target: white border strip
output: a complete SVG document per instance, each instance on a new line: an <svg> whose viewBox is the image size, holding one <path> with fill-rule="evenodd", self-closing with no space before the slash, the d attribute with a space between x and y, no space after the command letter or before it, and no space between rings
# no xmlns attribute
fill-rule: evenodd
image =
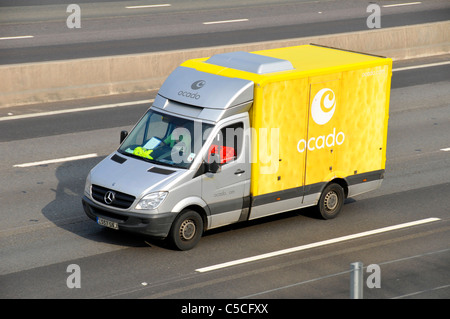
<svg viewBox="0 0 450 319"><path fill-rule="evenodd" d="M286 249L264 254L232 261L210 266L196 269L196 271L201 273L224 268L242 264L260 260L309 249L350 240L390 231L414 226L428 223L441 220L440 218L428 218L424 219L415 221L386 227L354 234L331 239L309 244Z"/></svg>
<svg viewBox="0 0 450 319"><path fill-rule="evenodd" d="M36 166L63 162L72 161L90 158L96 157L99 155L96 153L90 153L92 154L81 155L68 157L55 159L41 161L37 162L33 162L20 164L13 165L13 167L20 167L20 168Z"/></svg>

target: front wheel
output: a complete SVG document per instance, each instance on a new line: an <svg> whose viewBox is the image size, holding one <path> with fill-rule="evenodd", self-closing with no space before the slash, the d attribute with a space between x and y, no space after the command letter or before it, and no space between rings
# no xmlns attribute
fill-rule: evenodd
<svg viewBox="0 0 450 319"><path fill-rule="evenodd" d="M325 219L332 219L336 217L340 212L344 203L345 197L344 190L339 184L333 183L327 186L323 191L318 204L318 209L321 216Z"/></svg>
<svg viewBox="0 0 450 319"><path fill-rule="evenodd" d="M174 247L180 250L189 250L196 246L202 235L203 231L203 222L202 218L196 211L190 210L186 210L179 215L175 220L172 226L171 230L169 234L169 239Z"/></svg>

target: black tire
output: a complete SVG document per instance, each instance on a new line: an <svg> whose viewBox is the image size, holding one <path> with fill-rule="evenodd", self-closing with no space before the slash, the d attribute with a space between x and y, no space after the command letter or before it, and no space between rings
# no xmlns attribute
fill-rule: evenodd
<svg viewBox="0 0 450 319"><path fill-rule="evenodd" d="M175 249L182 250L182 251L189 250L195 247L199 241L202 235L203 231L203 220L201 216L195 211L191 210L185 210L176 218L173 224L168 238Z"/></svg>
<svg viewBox="0 0 450 319"><path fill-rule="evenodd" d="M344 203L345 197L344 190L339 184L333 183L325 187L322 193L318 203L318 210L323 219L333 219L339 214L342 209Z"/></svg>

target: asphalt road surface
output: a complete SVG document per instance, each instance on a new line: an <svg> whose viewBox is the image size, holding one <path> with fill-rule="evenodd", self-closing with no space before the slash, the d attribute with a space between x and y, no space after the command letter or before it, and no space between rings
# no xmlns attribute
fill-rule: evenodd
<svg viewBox="0 0 450 319"><path fill-rule="evenodd" d="M395 63L392 87L385 180L379 190L348 199L340 217L327 221L316 218L312 209L298 210L254 221L237 224L208 232L193 250L181 252L168 249L164 242L101 227L85 216L81 204L85 178L91 168L118 147L120 130L130 128L150 104L151 95L134 95L0 110L0 298L181 298L169 311L179 315L188 304L199 305L198 298L219 299L215 312L226 313L226 306L221 299L261 299L349 298L350 263L362 262L364 266L364 298L433 298L448 299L450 295L450 118L450 59L449 55ZM373 286L374 270L368 265L378 265L379 288ZM64 162L42 161L81 156ZM276 312L269 299L269 311ZM79 273L78 282L72 276ZM123 101L121 106L109 107ZM103 104L106 108L91 107ZM57 113L69 109L70 113Z"/></svg>
<svg viewBox="0 0 450 319"><path fill-rule="evenodd" d="M171 50L284 39L364 30L368 30L367 20L372 11L367 12L368 5L372 2L355 0L321 0L317 1L303 0L233 0L221 1L199 0L174 0L151 6L148 1L128 1L46 0L42 1L10 0L0 0L0 64L44 61ZM450 20L450 2L445 0L409 1L387 1L376 1L380 8L380 26L384 28ZM73 3L79 4L79 11L68 7ZM79 20L72 15L79 13ZM79 21L79 29L75 24Z"/></svg>

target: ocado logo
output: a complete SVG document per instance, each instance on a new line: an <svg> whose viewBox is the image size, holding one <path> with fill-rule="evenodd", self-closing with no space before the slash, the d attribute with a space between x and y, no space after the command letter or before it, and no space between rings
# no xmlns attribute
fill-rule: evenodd
<svg viewBox="0 0 450 319"><path fill-rule="evenodd" d="M336 96L332 89L326 88L322 88L314 97L311 106L311 116L316 124L323 125L330 121L334 114L336 106ZM301 153L308 149L309 151L313 151L317 149L328 148L343 144L346 135L342 132L336 133L336 128L333 128L333 131L327 135L323 135L316 137L312 137L307 140L301 139L297 144L297 150Z"/></svg>
<svg viewBox="0 0 450 319"><path fill-rule="evenodd" d="M333 128L333 131L329 134L316 137L312 137L306 141L305 139L301 139L297 144L297 148L298 152L303 153L307 148L310 152L316 149L321 149L326 147L329 148L334 146L343 144L344 140L345 140L345 136L343 132L338 132L336 135L336 128Z"/></svg>
<svg viewBox="0 0 450 319"><path fill-rule="evenodd" d="M315 96L312 102L311 107L311 115L314 121L319 125L323 125L330 121L334 113L336 105L336 98L335 94L332 90L328 88L324 88L319 91Z"/></svg>
<svg viewBox="0 0 450 319"><path fill-rule="evenodd" d="M178 95L183 96L189 98L196 99L196 100L200 99L201 95L200 95L197 93L185 91L180 91L179 90Z"/></svg>
<svg viewBox="0 0 450 319"><path fill-rule="evenodd" d="M204 80L199 80L192 83L191 87L193 90L197 90L202 88L206 83L206 81Z"/></svg>
<svg viewBox="0 0 450 319"><path fill-rule="evenodd" d="M201 95L196 92L191 92L179 90L178 95L193 99L197 100L200 99ZM196 90L198 90L202 88L206 83L206 81L204 80L200 80L193 82L191 85L191 89Z"/></svg>

